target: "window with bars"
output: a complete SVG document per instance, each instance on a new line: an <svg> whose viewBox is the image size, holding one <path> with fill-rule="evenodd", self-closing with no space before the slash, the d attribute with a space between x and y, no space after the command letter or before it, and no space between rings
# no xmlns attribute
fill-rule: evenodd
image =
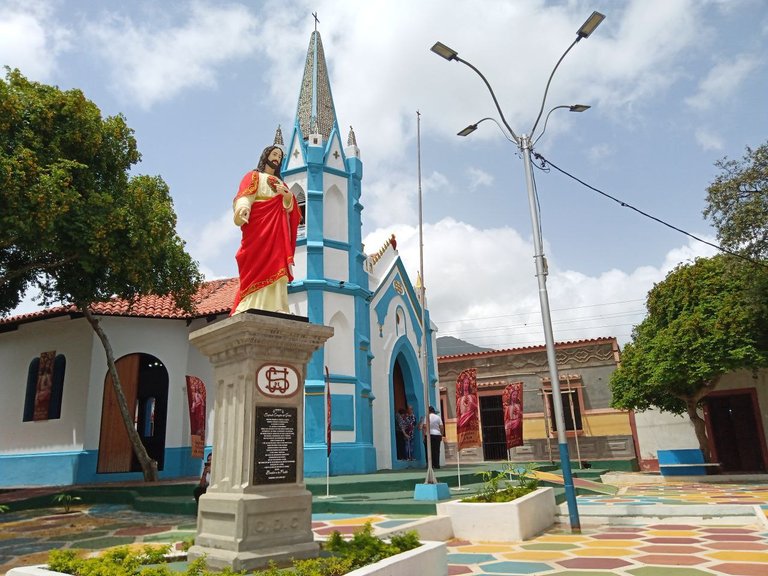
<svg viewBox="0 0 768 576"><path fill-rule="evenodd" d="M563 410L563 418L566 431L582 431L582 407L581 396L579 393L581 386L569 389L561 384L560 390L561 394ZM547 399L547 406L550 418L550 424L552 432L557 432L557 424L554 417L554 398L551 388L548 384L544 391Z"/></svg>

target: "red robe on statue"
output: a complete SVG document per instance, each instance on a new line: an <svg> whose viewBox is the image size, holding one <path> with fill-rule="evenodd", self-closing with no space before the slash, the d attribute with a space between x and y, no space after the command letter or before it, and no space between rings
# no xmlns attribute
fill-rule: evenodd
<svg viewBox="0 0 768 576"><path fill-rule="evenodd" d="M240 279L240 284L232 309L233 314L242 299L284 277L290 281L294 278L290 270L294 260L298 225L302 216L295 197L291 195L292 209L286 211L281 194L276 193L271 198L258 197L251 203L249 221L241 226L242 236L241 245L236 255ZM235 201L242 197L257 195L259 178L266 178L270 189L274 192L275 185L281 182L277 177L252 170L243 177Z"/></svg>

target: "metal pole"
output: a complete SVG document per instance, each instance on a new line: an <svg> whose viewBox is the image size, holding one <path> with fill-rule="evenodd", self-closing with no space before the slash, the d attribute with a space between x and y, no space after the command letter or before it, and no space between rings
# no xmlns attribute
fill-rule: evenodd
<svg viewBox="0 0 768 576"><path fill-rule="evenodd" d="M575 418L574 397L570 382L570 376L566 374L566 381L568 388L569 399L569 403L572 420L574 427L574 435L575 445L577 454L578 466L580 470L582 467L582 460L580 452L579 439L579 430L575 426L576 422Z"/></svg>
<svg viewBox="0 0 768 576"><path fill-rule="evenodd" d="M434 471L431 453L431 446L429 402L427 339L425 287L423 260L423 220L421 174L420 135L420 112L417 110L417 148L419 219L419 250L421 286L420 292L421 302L421 315L422 333L421 346L423 377L424 407L425 414L424 419L427 472L424 484L436 484L437 482Z"/></svg>
<svg viewBox="0 0 768 576"><path fill-rule="evenodd" d="M580 522L570 462L569 452L564 422L562 397L560 392L559 379L546 283L547 272L542 240L538 208L535 192L532 169L530 137L524 134L520 138L520 148L523 154L523 159L529 205L533 231L534 249L534 255L539 291L539 297L551 383L559 449L567 506L569 511L570 523L572 531L580 531Z"/></svg>
<svg viewBox="0 0 768 576"><path fill-rule="evenodd" d="M548 402L546 393L543 389L539 392L542 397L544 421L546 437L549 459L550 463L554 462L552 451L550 433L549 422L547 414L548 412Z"/></svg>

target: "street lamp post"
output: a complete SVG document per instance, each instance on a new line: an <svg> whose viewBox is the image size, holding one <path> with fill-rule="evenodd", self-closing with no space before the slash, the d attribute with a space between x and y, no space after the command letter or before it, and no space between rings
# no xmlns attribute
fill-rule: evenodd
<svg viewBox="0 0 768 576"><path fill-rule="evenodd" d="M529 135L523 134L519 137L507 122L490 84L483 74L472 64L458 57L458 53L440 42L436 43L430 50L448 60L455 60L468 66L480 76L491 94L502 121L508 132L506 136L518 146L522 153L528 199L533 232L535 268L538 284L540 305L552 391L554 412L563 478L571 529L575 531L581 530L564 420L562 396L560 390L555 348L546 282L547 270L546 259L544 255L539 213L533 176L531 154L532 140L544 109L550 84L559 65L573 46L583 38L587 38L603 20L605 16L594 11L577 32L577 37L559 59L550 76L546 86L540 110ZM475 130L480 122L491 118L484 119L462 130L459 135L465 136ZM572 112L581 112L590 107L581 105L567 106Z"/></svg>

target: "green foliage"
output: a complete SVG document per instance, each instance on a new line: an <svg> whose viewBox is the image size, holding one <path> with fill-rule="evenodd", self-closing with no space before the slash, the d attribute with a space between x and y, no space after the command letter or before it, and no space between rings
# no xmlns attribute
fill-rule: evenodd
<svg viewBox="0 0 768 576"><path fill-rule="evenodd" d="M49 552L47 566L50 570L66 574L78 574L77 569L83 560L81 556L82 552L77 550L69 549L53 550Z"/></svg>
<svg viewBox="0 0 768 576"><path fill-rule="evenodd" d="M171 547L169 543L165 545L156 546L146 545L143 547L139 557L141 564L157 564L165 561L166 556L169 554Z"/></svg>
<svg viewBox="0 0 768 576"><path fill-rule="evenodd" d="M643 410L653 407L677 414L685 412L690 401L696 403L715 387L722 374L741 368L756 369L768 365L768 312L766 308L766 270L727 256L717 256L712 258L699 258L693 263L680 265L650 291L647 298L647 316L633 331L632 341L624 347L620 366L611 377L612 405L617 408Z"/></svg>
<svg viewBox="0 0 768 576"><path fill-rule="evenodd" d="M349 560L350 566L347 571L356 569L383 559L420 546L417 533L412 531L402 535L393 536L388 543L373 535L372 524L368 522L348 540L343 539L338 532L334 532L325 544L324 549L345 560ZM336 572L322 573L322 576L334 576Z"/></svg>
<svg viewBox="0 0 768 576"><path fill-rule="evenodd" d="M703 215L712 221L717 231L719 241L726 247L732 250L738 250L751 257L765 259L768 255L768 142L755 149L746 148L746 153L741 160L729 160L725 157L714 164L722 171L707 189L707 206Z"/></svg>
<svg viewBox="0 0 768 576"><path fill-rule="evenodd" d="M297 561L293 563L293 574L296 576L341 576L357 568L352 558L348 557L322 557L320 558Z"/></svg>
<svg viewBox="0 0 768 576"><path fill-rule="evenodd" d="M8 511L9 509L10 508L6 505L0 504L0 513L4 513Z"/></svg>
<svg viewBox="0 0 768 576"><path fill-rule="evenodd" d="M69 513L73 504L82 500L82 498L78 496L74 496L70 493L62 493L53 496L52 501L57 504L63 506L65 513Z"/></svg>
<svg viewBox="0 0 768 576"><path fill-rule="evenodd" d="M538 489L538 480L533 474L539 466L534 461L526 464L506 463L502 470L488 470L477 473L483 478L483 482L476 495L463 499L464 502L506 502L514 500ZM511 478L517 478L517 486L511 482Z"/></svg>
<svg viewBox="0 0 768 576"><path fill-rule="evenodd" d="M127 299L146 294L173 294L179 307L191 309L192 297L201 278L197 265L184 250L184 244L175 231L176 219L168 187L160 177L128 174L140 158L133 133L122 116L102 118L99 108L78 90L67 91L27 80L18 70L8 70L5 80L0 79L0 267L0 314L6 314L16 306L28 287L35 285L40 289L42 305L60 301L83 308L93 302L109 300L113 295Z"/></svg>
<svg viewBox="0 0 768 576"><path fill-rule="evenodd" d="M388 543L373 535L373 528L369 522L349 540L345 540L338 532L334 532L324 546L324 550L332 555L313 559L294 561L292 569L282 570L272 561L266 569L252 573L256 576L282 576L289 573L298 576L340 576L358 568L415 548L421 545L415 531L394 535ZM95 558L84 558L82 552L70 549L50 551L47 568L54 571L79 576L174 576L180 573L170 571L163 563L170 547L155 548L146 545L139 553L130 552L129 547L119 547L109 550ZM230 568L212 571L206 568L205 557L200 557L189 563L183 576L244 576L247 571L234 571Z"/></svg>
<svg viewBox="0 0 768 576"><path fill-rule="evenodd" d="M187 552L194 544L195 537L190 537L185 539L181 542L181 549L182 551Z"/></svg>

